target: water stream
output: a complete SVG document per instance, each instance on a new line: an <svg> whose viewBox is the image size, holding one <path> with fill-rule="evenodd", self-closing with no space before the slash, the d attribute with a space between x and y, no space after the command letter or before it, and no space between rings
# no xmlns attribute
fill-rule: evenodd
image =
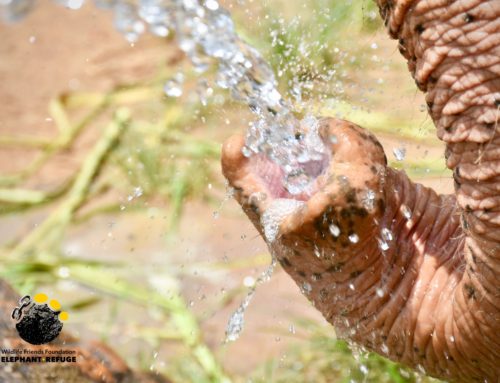
<svg viewBox="0 0 500 383"><path fill-rule="evenodd" d="M242 40L237 34L230 14L215 0L139 0L135 2L120 0L95 0L96 7L113 10L115 28L123 34L128 41L134 42L146 31L161 37L174 33L180 49L189 57L196 71L200 73L207 71L213 64L217 66L216 85L229 91L233 99L246 104L256 116L256 120L251 123L246 136L246 145L242 153L248 157L255 153L262 153L279 165L283 169L284 185L291 194L298 194L307 189L317 174L310 174L306 171L307 163L321 161L324 157L323 143L317 133L317 121L310 116L302 120L297 118L289 101L284 98L277 89L277 82L271 66L265 61L258 51ZM18 21L34 7L34 0L0 0L0 17L7 21ZM166 87L166 94L177 98L183 92L176 84L179 80L173 79ZM84 0L55 0L70 9L79 9L83 4Z"/></svg>
<svg viewBox="0 0 500 383"><path fill-rule="evenodd" d="M95 0L96 7L113 11L115 28L122 33L129 42L134 42L146 31L163 38L173 33L181 50L188 56L197 72L201 75L213 65L217 66L216 85L229 91L233 99L247 105L257 118L250 125L246 135L246 145L243 150L245 157L261 152L281 167L284 175L283 184L291 194L298 194L306 190L318 174L307 174L308 163L324 160L324 145L318 134L318 121L312 116L299 120L294 113L291 103L282 96L277 88L277 81L271 67L256 50L238 36L231 16L216 0L139 0L135 2L120 0ZM227 341L236 340L243 328L243 315L255 292L256 287L270 278L276 262L273 257L272 264L260 277L235 313L231 316L227 329ZM35 6L34 0L0 0L0 17L8 22L19 21ZM297 206L278 200L278 209L263 217L267 240L272 242L276 236L279 224L278 220L283 218L283 202L291 209ZM171 97L179 97L182 93L182 76L176 76L165 85L165 93ZM85 0L56 0L70 9L79 9Z"/></svg>
<svg viewBox="0 0 500 383"><path fill-rule="evenodd" d="M247 294L240 305L234 313L230 316L226 329L226 337L225 342L231 342L237 340L243 330L244 326L244 314L255 294L257 287L266 282L271 278L275 268L277 262L275 257L273 255L271 263L266 270L262 273L253 286L249 288Z"/></svg>

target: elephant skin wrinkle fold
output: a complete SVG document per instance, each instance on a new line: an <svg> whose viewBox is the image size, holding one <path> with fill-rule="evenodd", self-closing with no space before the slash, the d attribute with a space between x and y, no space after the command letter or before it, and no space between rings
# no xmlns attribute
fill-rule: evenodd
<svg viewBox="0 0 500 383"><path fill-rule="evenodd" d="M455 182L455 195L439 195L431 189L412 182L404 173L388 167L383 148L372 134L345 120L321 119L320 135L330 151L329 166L316 180L312 190L297 196L289 195L282 183L282 173L278 167L262 156L244 157L241 152L245 140L238 136L230 138L223 147L222 166L224 174L235 189L235 197L262 235L261 216L276 198L297 199L305 203L282 220L275 240L267 244L283 267L313 304L336 329L338 335L427 374L454 382L498 382L500 378L500 290L498 282L500 267L500 138L498 122L500 111L500 0L376 0L390 36L398 40L400 50L418 87L425 92L429 113L436 125L438 137L446 143L445 157Z"/></svg>

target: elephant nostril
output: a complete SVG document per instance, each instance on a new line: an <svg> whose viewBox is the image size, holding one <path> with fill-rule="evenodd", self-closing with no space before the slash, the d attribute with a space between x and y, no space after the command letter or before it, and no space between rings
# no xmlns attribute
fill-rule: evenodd
<svg viewBox="0 0 500 383"><path fill-rule="evenodd" d="M321 160L310 160L306 162L291 164L286 171L287 175L282 167L263 154L260 154L250 157L251 172L257 176L264 185L267 193L273 198L284 198L305 201L319 189L318 178L326 172L331 158L330 154L325 155Z"/></svg>

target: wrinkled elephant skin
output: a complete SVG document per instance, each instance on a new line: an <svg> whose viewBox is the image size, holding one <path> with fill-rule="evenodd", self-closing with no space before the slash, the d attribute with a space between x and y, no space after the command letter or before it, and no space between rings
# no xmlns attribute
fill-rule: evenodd
<svg viewBox="0 0 500 383"><path fill-rule="evenodd" d="M500 0L377 0L381 14L391 36L399 40L399 47L419 88L425 92L429 112L437 128L437 134L446 144L446 160L455 180L455 195L438 195L433 190L411 182L405 174L388 167L382 147L371 133L346 121L330 119L321 120L320 133L331 149L329 168L317 179L312 192L294 197L305 203L281 223L278 238L268 245L285 269L325 318L335 326L337 333L381 354L431 375L452 381L497 383L500 379L500 289L497 277L500 271L500 137L498 123L500 103ZM242 137L233 137L224 144L222 162L223 172L235 190L235 195L243 209L262 234L261 215L275 198L292 198L283 187L279 170L267 159L257 156L246 158L240 153L244 143Z"/></svg>

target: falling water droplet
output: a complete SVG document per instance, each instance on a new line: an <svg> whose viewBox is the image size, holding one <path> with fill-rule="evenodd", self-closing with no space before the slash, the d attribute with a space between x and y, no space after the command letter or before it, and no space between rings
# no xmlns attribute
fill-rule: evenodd
<svg viewBox="0 0 500 383"><path fill-rule="evenodd" d="M70 275L70 271L68 267L62 266L63 267L59 267L58 272L58 276L62 278L68 278Z"/></svg>
<svg viewBox="0 0 500 383"><path fill-rule="evenodd" d="M67 0L66 3L66 5L69 9L76 10L81 8L84 2L84 0Z"/></svg>
<svg viewBox="0 0 500 383"><path fill-rule="evenodd" d="M365 375L367 375L369 371L368 367L366 365L362 364L361 364L359 368L361 372Z"/></svg>
<svg viewBox="0 0 500 383"><path fill-rule="evenodd" d="M143 194L143 189L140 187L136 187L135 189L134 187L134 192L133 194L134 198L138 198L142 196Z"/></svg>
<svg viewBox="0 0 500 383"><path fill-rule="evenodd" d="M386 354L386 356L389 352L389 349L387 345L388 344L383 343L381 346L381 349L382 353Z"/></svg>
<svg viewBox="0 0 500 383"><path fill-rule="evenodd" d="M208 98L213 95L213 90L209 85L207 80L203 79L199 80L197 85L196 92L199 98L202 105L204 106L208 105Z"/></svg>
<svg viewBox="0 0 500 383"><path fill-rule="evenodd" d="M127 40L131 43L136 42L141 34L145 31L145 27L143 22L139 18L136 7L133 3L120 2L116 2L114 5L114 24L116 29L124 35Z"/></svg>
<svg viewBox="0 0 500 383"><path fill-rule="evenodd" d="M209 9L210 10L214 11L218 9L219 7L219 5L217 1L213 0L206 0L205 3L205 7Z"/></svg>
<svg viewBox="0 0 500 383"><path fill-rule="evenodd" d="M387 241L392 241L393 239L393 235L391 231L387 228L383 228L381 231L382 238Z"/></svg>
<svg viewBox="0 0 500 383"><path fill-rule="evenodd" d="M302 285L301 292L307 295L309 295L310 294L312 290L312 286L309 283L305 282Z"/></svg>
<svg viewBox="0 0 500 383"><path fill-rule="evenodd" d="M254 295L257 287L263 283L267 282L271 277L275 268L277 262L275 257L273 255L271 263L267 269L262 273L255 283L250 289L242 302L238 308L231 316L228 322L226 329L226 337L225 341L228 342L234 341L238 339L243 329L244 325L244 314Z"/></svg>
<svg viewBox="0 0 500 383"><path fill-rule="evenodd" d="M172 79L168 80L165 84L164 89L165 94L170 97L174 97L176 98L180 97L183 93L182 85L183 81L183 80L182 76L177 76Z"/></svg>
<svg viewBox="0 0 500 383"><path fill-rule="evenodd" d="M253 153L251 149L250 149L246 146L245 145L242 149L242 153L245 157L249 158Z"/></svg>
<svg viewBox="0 0 500 383"><path fill-rule="evenodd" d="M406 153L406 149L403 147L399 148L395 148L393 149L393 153L395 157L398 161L402 161L405 159Z"/></svg>
<svg viewBox="0 0 500 383"><path fill-rule="evenodd" d="M385 240L381 240L380 238L379 242L379 246L382 251L384 251L388 250L390 246L389 245Z"/></svg>
<svg viewBox="0 0 500 383"><path fill-rule="evenodd" d="M226 342L230 342L234 341L238 339L243 329L244 323L244 313L247 306L251 298L250 297L247 304L245 300L239 308L233 313L228 322L226 329Z"/></svg>
<svg viewBox="0 0 500 383"><path fill-rule="evenodd" d="M321 258L321 253L317 247L315 245L314 252L314 253L317 258Z"/></svg>
<svg viewBox="0 0 500 383"><path fill-rule="evenodd" d="M136 198L138 198L142 196L143 194L143 189L139 186L134 188L133 193L128 196L127 199L129 202Z"/></svg>
<svg viewBox="0 0 500 383"><path fill-rule="evenodd" d="M400 368L399 371L400 375L404 378L406 379L410 379L411 376L410 373L402 368Z"/></svg>
<svg viewBox="0 0 500 383"><path fill-rule="evenodd" d="M423 365L419 364L416 367L417 371L420 372L420 373L425 375L426 373L426 371Z"/></svg>
<svg viewBox="0 0 500 383"><path fill-rule="evenodd" d="M403 204L402 206L401 204L401 211L403 215L406 219L410 219L412 215L412 213L409 207L408 206Z"/></svg>
<svg viewBox="0 0 500 383"><path fill-rule="evenodd" d="M243 281L244 286L247 287L253 287L255 284L256 283L255 278L254 278L251 276L246 276Z"/></svg>
<svg viewBox="0 0 500 383"><path fill-rule="evenodd" d="M355 233L353 233L349 235L349 238L348 236L350 242L355 244L359 242L359 236Z"/></svg>
<svg viewBox="0 0 500 383"><path fill-rule="evenodd" d="M366 208L370 210L373 209L374 205L375 198L376 196L374 191L370 189L368 189L365 194L362 200L362 202L365 207Z"/></svg>
<svg viewBox="0 0 500 383"><path fill-rule="evenodd" d="M330 224L329 226L329 230L331 234L335 237L338 237L340 234L340 229L337 225L333 224Z"/></svg>

